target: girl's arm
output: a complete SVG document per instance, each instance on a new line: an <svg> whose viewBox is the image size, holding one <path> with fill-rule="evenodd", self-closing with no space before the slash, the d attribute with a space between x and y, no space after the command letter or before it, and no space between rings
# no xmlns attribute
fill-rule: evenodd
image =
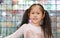
<svg viewBox="0 0 60 38"><path fill-rule="evenodd" d="M3 38L18 38L22 35L24 30L22 29L24 29L24 25L22 25L17 31L10 35Z"/></svg>

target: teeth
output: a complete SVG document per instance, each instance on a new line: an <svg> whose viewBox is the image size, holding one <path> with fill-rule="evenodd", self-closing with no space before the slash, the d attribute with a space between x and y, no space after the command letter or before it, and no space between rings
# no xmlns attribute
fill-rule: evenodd
<svg viewBox="0 0 60 38"><path fill-rule="evenodd" d="M33 18L33 20L37 20L37 18Z"/></svg>

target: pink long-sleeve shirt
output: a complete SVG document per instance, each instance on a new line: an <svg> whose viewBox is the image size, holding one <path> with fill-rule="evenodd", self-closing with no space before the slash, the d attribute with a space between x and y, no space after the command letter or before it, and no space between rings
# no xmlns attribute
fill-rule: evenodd
<svg viewBox="0 0 60 38"><path fill-rule="evenodd" d="M37 26L30 24L32 23L27 23L29 24L23 24L17 31L10 35L5 37L6 38L20 38L20 37L23 33L24 37L25 38L44 38L42 29L40 29L42 28Z"/></svg>

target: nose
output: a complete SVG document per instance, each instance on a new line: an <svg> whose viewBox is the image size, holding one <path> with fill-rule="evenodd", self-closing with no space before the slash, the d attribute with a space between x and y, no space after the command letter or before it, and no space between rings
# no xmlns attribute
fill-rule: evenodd
<svg viewBox="0 0 60 38"><path fill-rule="evenodd" d="M34 14L34 17L37 17L37 14Z"/></svg>

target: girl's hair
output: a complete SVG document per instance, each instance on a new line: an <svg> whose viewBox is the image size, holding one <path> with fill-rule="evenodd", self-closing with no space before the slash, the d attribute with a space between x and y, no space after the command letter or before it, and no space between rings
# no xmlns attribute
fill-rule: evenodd
<svg viewBox="0 0 60 38"><path fill-rule="evenodd" d="M43 19L43 22L41 26L43 30L44 34L44 37L47 38L52 38L50 37L54 38L53 37L51 26L51 20L48 13L43 7L41 4L34 4L32 5L31 6L31 7L24 12L26 13L24 13L22 21L20 25L21 26L26 23L27 25L29 22L29 18L28 13L30 13L32 7L33 6L37 5L41 7L42 11L42 14L46 14L45 15Z"/></svg>

